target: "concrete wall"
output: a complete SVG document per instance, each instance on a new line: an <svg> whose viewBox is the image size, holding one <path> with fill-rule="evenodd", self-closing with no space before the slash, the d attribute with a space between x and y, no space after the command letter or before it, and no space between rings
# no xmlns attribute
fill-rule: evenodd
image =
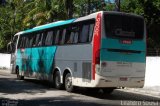
<svg viewBox="0 0 160 106"><path fill-rule="evenodd" d="M0 53L0 68L3 69L4 68L5 70L5 68L9 69L10 67L10 63L11 55L9 54L4 54Z"/></svg>
<svg viewBox="0 0 160 106"><path fill-rule="evenodd" d="M160 86L160 57L147 57L146 66L146 72L145 76L146 74L145 79L145 87L156 86Z"/></svg>
<svg viewBox="0 0 160 106"><path fill-rule="evenodd" d="M145 87L158 86L160 86L160 57L147 57L146 64L146 68L145 83ZM5 68L9 69L10 67L10 61L11 55L9 54L1 54L0 52L0 68Z"/></svg>

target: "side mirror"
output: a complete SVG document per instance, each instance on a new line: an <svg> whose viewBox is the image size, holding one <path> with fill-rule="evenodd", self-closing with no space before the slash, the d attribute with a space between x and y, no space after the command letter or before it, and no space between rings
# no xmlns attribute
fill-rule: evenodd
<svg viewBox="0 0 160 106"><path fill-rule="evenodd" d="M9 42L7 45L7 52L9 53L13 53L14 49L13 51L14 47L12 46L14 46L12 42Z"/></svg>

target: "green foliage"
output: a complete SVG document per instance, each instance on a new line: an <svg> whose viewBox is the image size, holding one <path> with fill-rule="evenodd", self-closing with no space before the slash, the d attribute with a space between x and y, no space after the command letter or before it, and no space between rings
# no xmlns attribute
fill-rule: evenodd
<svg viewBox="0 0 160 106"><path fill-rule="evenodd" d="M27 1L21 0L7 0L7 1L6 5L0 6L0 48L5 48L7 44L13 36L16 33L22 30L24 30L40 25L60 20L64 20L68 19L82 16L98 11L104 10L111 11L115 9L115 4L106 3L106 5L100 0L25 0ZM149 47L160 47L160 17L160 0L121 0L121 11L125 12L138 14L144 16L147 25L148 35L148 42Z"/></svg>
<svg viewBox="0 0 160 106"><path fill-rule="evenodd" d="M153 47L154 45L154 48L160 48L160 1L158 0L123 0L122 4L121 5L121 10L125 12L133 13L138 14L144 16L146 23L147 27L148 43L148 47Z"/></svg>
<svg viewBox="0 0 160 106"><path fill-rule="evenodd" d="M9 41L10 37L10 33L14 32L13 31L12 26L12 15L10 15L11 9L9 6L3 7L2 5L0 8L0 48L4 48L6 43ZM8 10L10 11L7 11ZM9 20L11 21L8 21Z"/></svg>

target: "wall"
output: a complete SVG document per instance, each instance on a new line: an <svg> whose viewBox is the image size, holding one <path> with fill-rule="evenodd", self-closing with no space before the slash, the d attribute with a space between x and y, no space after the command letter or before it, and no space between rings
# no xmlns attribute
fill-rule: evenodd
<svg viewBox="0 0 160 106"><path fill-rule="evenodd" d="M158 86L160 86L160 57L147 57L146 62L146 68L145 83L145 87ZM9 54L1 54L0 52L0 68L5 68L9 69L10 67L10 59L11 55Z"/></svg>
<svg viewBox="0 0 160 106"><path fill-rule="evenodd" d="M147 57L146 66L146 72L145 76L146 74L145 79L145 87L152 86L160 86L160 57Z"/></svg>
<svg viewBox="0 0 160 106"><path fill-rule="evenodd" d="M10 61L11 55L9 54L4 54L0 53L0 68L2 69L6 68L5 69L7 68L8 70L10 67Z"/></svg>

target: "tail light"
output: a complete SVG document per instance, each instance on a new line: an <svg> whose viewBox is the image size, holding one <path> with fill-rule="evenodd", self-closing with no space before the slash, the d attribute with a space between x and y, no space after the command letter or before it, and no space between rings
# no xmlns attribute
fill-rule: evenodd
<svg viewBox="0 0 160 106"><path fill-rule="evenodd" d="M100 50L98 50L96 54L96 56L95 61L96 59L95 64L100 64Z"/></svg>

